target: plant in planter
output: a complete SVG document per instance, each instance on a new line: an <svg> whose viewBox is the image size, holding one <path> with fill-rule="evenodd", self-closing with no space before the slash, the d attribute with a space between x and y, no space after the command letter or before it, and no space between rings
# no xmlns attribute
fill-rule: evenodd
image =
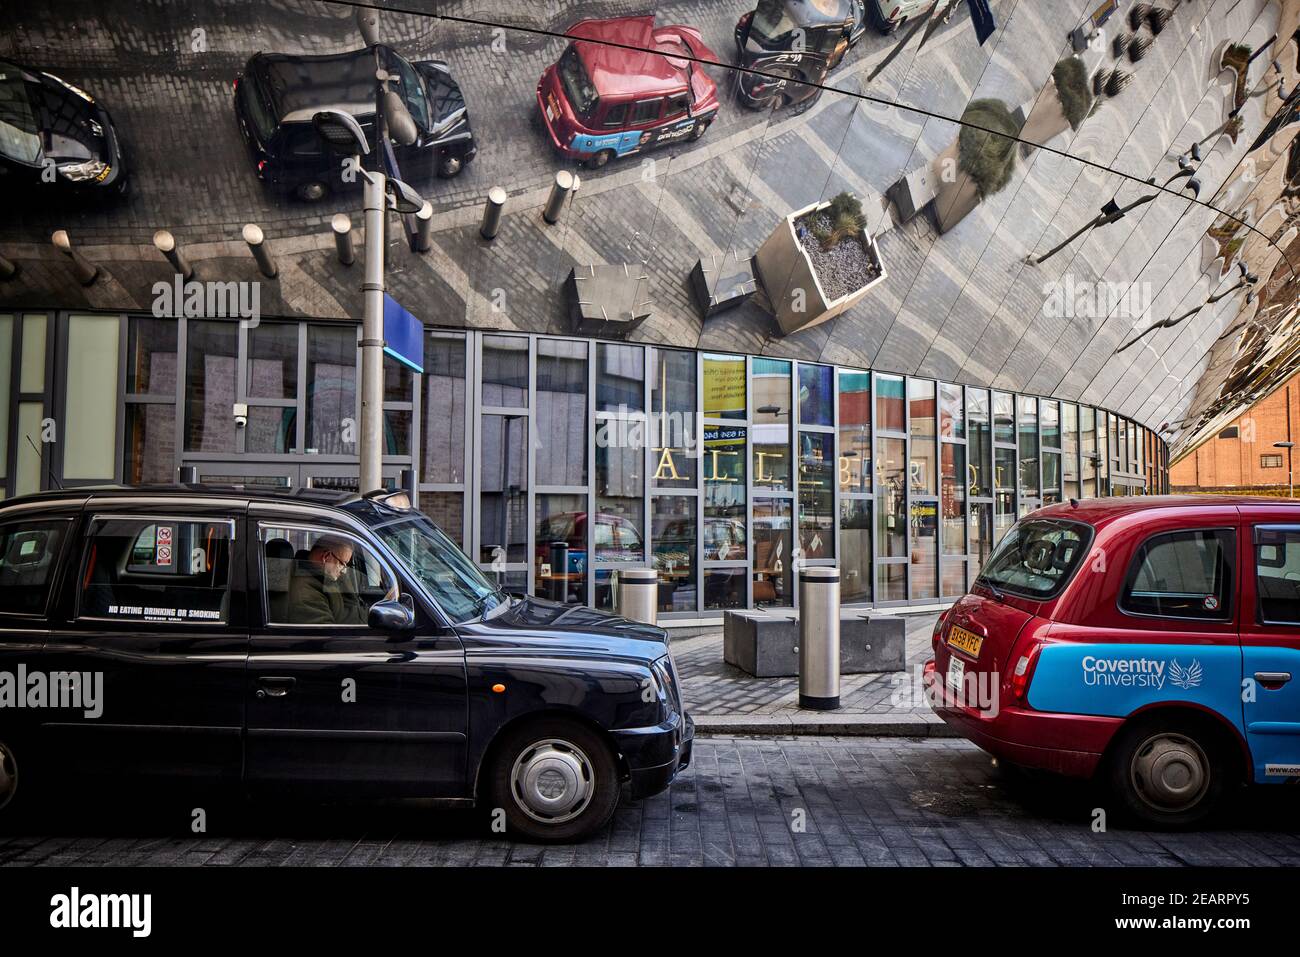
<svg viewBox="0 0 1300 957"><path fill-rule="evenodd" d="M1021 126L1005 103L994 99L975 99L968 104L962 116L963 125L956 141L933 161L935 189L934 211L937 229L941 233L947 232L973 210L982 200L999 192L1009 183L1014 167Z"/></svg>
<svg viewBox="0 0 1300 957"><path fill-rule="evenodd" d="M1153 7L1149 12L1146 18L1147 25L1153 35L1159 35L1167 25L1173 17L1173 11L1167 8Z"/></svg>
<svg viewBox="0 0 1300 957"><path fill-rule="evenodd" d="M1090 113L1094 101L1085 64L1078 56L1067 56L1057 63L1044 89L1036 99L1020 134L1021 139L1030 143L1041 144L1069 129L1077 130Z"/></svg>
<svg viewBox="0 0 1300 957"><path fill-rule="evenodd" d="M783 334L814 326L840 314L861 300L869 290L887 277L877 244L866 230L866 219L859 201L849 193L841 193L828 201L804 208L787 215L755 254L754 263Z"/></svg>
<svg viewBox="0 0 1300 957"><path fill-rule="evenodd" d="M1130 27L1135 33L1141 29L1153 9L1152 5L1148 3L1137 3L1130 9L1128 20Z"/></svg>
<svg viewBox="0 0 1300 957"><path fill-rule="evenodd" d="M1128 55L1131 62L1136 63L1146 56L1153 44L1152 38L1143 36L1134 36L1131 40L1128 47Z"/></svg>
<svg viewBox="0 0 1300 957"><path fill-rule="evenodd" d="M1239 110L1246 100L1246 90L1248 67L1253 51L1249 44L1230 44L1223 52L1220 63L1220 70L1230 70L1235 74L1235 79L1233 99L1235 108Z"/></svg>
<svg viewBox="0 0 1300 957"><path fill-rule="evenodd" d="M1108 97L1114 97L1119 95L1132 81L1133 75L1127 71L1117 68L1110 72L1106 80L1105 92Z"/></svg>
<svg viewBox="0 0 1300 957"><path fill-rule="evenodd" d="M1120 29L1112 40L1112 54L1117 59L1125 55L1128 49L1128 46L1132 38L1132 34Z"/></svg>

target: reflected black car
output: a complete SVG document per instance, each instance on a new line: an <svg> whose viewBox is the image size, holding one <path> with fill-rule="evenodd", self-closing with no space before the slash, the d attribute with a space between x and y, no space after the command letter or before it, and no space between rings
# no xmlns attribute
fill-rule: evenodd
<svg viewBox="0 0 1300 957"><path fill-rule="evenodd" d="M60 197L92 199L117 197L125 192L128 180L122 149L109 114L92 95L51 74L0 59L0 182L9 201L36 200L50 194L35 191L39 187L52 187Z"/></svg>
<svg viewBox="0 0 1300 957"><path fill-rule="evenodd" d="M516 835L543 841L579 840L609 822L626 781L634 798L663 791L690 761L693 735L663 630L590 609L502 593L428 518L396 498L309 490L290 492L188 486L65 490L20 498L0 505L0 720L0 820L16 811L46 784L71 774L107 788L122 778L227 786L262 794L431 799L440 804L484 807Z"/></svg>
<svg viewBox="0 0 1300 957"><path fill-rule="evenodd" d="M379 147L375 137L375 52L363 49L338 55L317 56L259 53L253 56L234 83L234 105L239 126L257 176L272 189L313 202L344 188L356 188L361 178L350 175L354 182L344 181L342 160L323 145L311 121L314 114L325 108L347 110L357 119L373 152ZM418 139L411 147L393 143L393 152L404 179L413 180L435 175L446 178L457 176L478 153L465 100L446 63L433 60L412 63L390 48L379 46L378 56L418 129Z"/></svg>

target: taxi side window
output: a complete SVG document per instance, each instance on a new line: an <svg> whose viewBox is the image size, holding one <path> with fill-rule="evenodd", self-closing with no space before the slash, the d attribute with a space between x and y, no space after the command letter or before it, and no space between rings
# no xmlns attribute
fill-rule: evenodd
<svg viewBox="0 0 1300 957"><path fill-rule="evenodd" d="M1300 625L1300 528L1278 528L1258 527L1255 534L1256 579L1261 623Z"/></svg>
<svg viewBox="0 0 1300 957"><path fill-rule="evenodd" d="M611 104L606 110L603 123L603 128L620 128L624 126L627 118L628 106L626 102Z"/></svg>
<svg viewBox="0 0 1300 957"><path fill-rule="evenodd" d="M674 118L682 115L686 113L689 107L689 97L686 92L668 97L665 113L665 118Z"/></svg>
<svg viewBox="0 0 1300 957"><path fill-rule="evenodd" d="M370 606L384 599L398 597L393 577L371 550L352 536L335 530L262 524L260 529L263 555L263 586L267 601L267 623L283 625L366 625Z"/></svg>
<svg viewBox="0 0 1300 957"><path fill-rule="evenodd" d="M26 521L0 528L0 614L43 615L48 602L51 580L67 530L67 521L36 522Z"/></svg>
<svg viewBox="0 0 1300 957"><path fill-rule="evenodd" d="M1130 568L1120 603L1122 610L1137 614L1171 618L1222 621L1230 619L1233 590L1232 558L1235 546L1235 532L1225 529L1179 531L1152 536L1139 549Z"/></svg>
<svg viewBox="0 0 1300 957"><path fill-rule="evenodd" d="M651 99L635 103L630 123L633 126L642 124L659 119L663 102L662 98Z"/></svg>
<svg viewBox="0 0 1300 957"><path fill-rule="evenodd" d="M234 522L225 519L209 520L96 516L90 523L80 568L78 603L78 617L128 621L187 622L217 623L229 621L229 581Z"/></svg>

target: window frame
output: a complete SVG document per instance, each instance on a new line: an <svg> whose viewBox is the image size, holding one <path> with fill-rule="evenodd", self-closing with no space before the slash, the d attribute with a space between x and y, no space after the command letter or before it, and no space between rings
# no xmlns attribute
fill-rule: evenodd
<svg viewBox="0 0 1300 957"><path fill-rule="evenodd" d="M1284 523L1264 523L1262 524L1253 524L1250 545L1251 562L1254 572L1255 610L1256 624L1265 627L1289 628L1300 629L1300 619L1293 621L1282 621L1265 618L1263 608L1263 596L1259 586L1259 564L1258 560L1259 532L1264 531L1290 533L1300 538L1300 524Z"/></svg>
<svg viewBox="0 0 1300 957"><path fill-rule="evenodd" d="M1120 587L1116 595L1116 607L1120 614L1128 617L1170 621L1189 621L1207 625L1230 625L1235 621L1237 597L1236 593L1240 583L1237 575L1239 539L1237 527L1229 525L1212 525L1169 529L1153 533L1142 540L1134 550ZM1208 617L1160 614L1138 611L1125 607L1125 597L1130 591L1140 569L1139 564L1144 557L1149 545L1157 539L1199 533L1216 533L1225 532L1232 538L1223 552L1229 578L1226 586L1227 600L1222 609L1222 617Z"/></svg>
<svg viewBox="0 0 1300 957"><path fill-rule="evenodd" d="M175 626L232 627L232 616L228 613L225 619L201 619L189 621L158 620L139 617L110 617L82 614L82 606L87 560L94 538L88 532L97 521L121 521L138 522L142 524L179 523L224 524L229 526L229 568L227 572L226 590L232 601L229 607L233 607L235 563L237 556L239 518L228 514L209 516L147 511L136 513L95 512L88 515L81 535L83 546L78 566L78 577L72 584L74 592L70 623L93 622L135 626L142 625Z"/></svg>
<svg viewBox="0 0 1300 957"><path fill-rule="evenodd" d="M270 618L269 593L266 584L266 560L263 532L265 528L285 529L348 539L356 546L364 547L372 555L398 588L398 596L411 593L412 589L396 572L377 543L365 540L354 531L333 526L294 520L282 521L259 516L252 520L256 523L255 535L250 536L256 543L258 576L256 580L260 596L261 628L268 631L320 630L324 629L356 631L360 628L373 633L374 637L385 641L391 638L391 634L373 629L369 624L363 625L352 623L310 623L272 622Z"/></svg>
<svg viewBox="0 0 1300 957"><path fill-rule="evenodd" d="M34 516L35 520L31 517L25 517L21 515L0 524L0 536L4 535L8 528L21 526L23 530L31 530L34 526L62 524L64 528L64 536L60 541L50 569L43 606L39 612L16 612L0 609L0 620L32 621L48 619L55 593L60 587L60 570L66 558L69 541L73 538L71 531L75 519L71 516L52 517Z"/></svg>

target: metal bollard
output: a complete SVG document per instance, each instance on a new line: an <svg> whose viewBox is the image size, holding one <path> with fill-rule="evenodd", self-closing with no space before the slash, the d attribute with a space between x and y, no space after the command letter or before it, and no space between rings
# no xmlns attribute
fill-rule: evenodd
<svg viewBox="0 0 1300 957"><path fill-rule="evenodd" d="M12 278L18 274L19 268L17 264L0 254L0 280L7 280Z"/></svg>
<svg viewBox="0 0 1300 957"><path fill-rule="evenodd" d="M334 235L336 250L340 263L345 266L352 266L355 261L355 254L351 231L352 227L350 217L343 213L337 213L332 217L331 228Z"/></svg>
<svg viewBox="0 0 1300 957"><path fill-rule="evenodd" d="M155 232L153 239L155 247L168 261L176 273L180 274L185 281L189 281L193 276L193 268L184 257L177 245L173 235L167 230L163 229Z"/></svg>
<svg viewBox="0 0 1300 957"><path fill-rule="evenodd" d="M484 239L493 240L499 232L504 207L507 197L506 191L500 187L493 187L489 191L480 227L480 234Z"/></svg>
<svg viewBox="0 0 1300 957"><path fill-rule="evenodd" d="M567 602L568 594L568 558L569 548L566 541L552 541L549 547L549 559L551 570L551 599L562 603Z"/></svg>
<svg viewBox="0 0 1300 957"><path fill-rule="evenodd" d="M248 224L243 227L242 234L244 240L248 245L261 273L268 278L274 278L279 274L264 239L263 231L256 224Z"/></svg>
<svg viewBox="0 0 1300 957"><path fill-rule="evenodd" d="M658 575L653 569L630 568L618 570L618 614L632 621L650 624L657 624Z"/></svg>
<svg viewBox="0 0 1300 957"><path fill-rule="evenodd" d="M543 212L543 219L550 224L557 223L561 214L565 200L574 187L575 179L574 175L568 170L561 170L556 173L555 180Z"/></svg>
<svg viewBox="0 0 1300 957"><path fill-rule="evenodd" d="M433 208L430 202L426 201L416 215L417 223L416 250L421 253L429 251L431 245L431 239Z"/></svg>
<svg viewBox="0 0 1300 957"><path fill-rule="evenodd" d="M95 282L99 274L99 268L92 264L72 247L69 235L66 230L57 230L52 235L51 240L56 247L70 258L75 276L83 286L88 286Z"/></svg>
<svg viewBox="0 0 1300 957"><path fill-rule="evenodd" d="M837 710L840 706L840 574L838 568L813 566L800 569L799 615L800 625L799 648L799 708L812 710Z"/></svg>
<svg viewBox="0 0 1300 957"><path fill-rule="evenodd" d="M177 467L177 483L183 485L193 485L198 484L199 480L198 470L196 466L190 465L183 465Z"/></svg>
<svg viewBox="0 0 1300 957"><path fill-rule="evenodd" d="M418 508L418 474L416 469L412 468L405 468L400 470L399 477L399 487L407 492L410 502L412 508Z"/></svg>

